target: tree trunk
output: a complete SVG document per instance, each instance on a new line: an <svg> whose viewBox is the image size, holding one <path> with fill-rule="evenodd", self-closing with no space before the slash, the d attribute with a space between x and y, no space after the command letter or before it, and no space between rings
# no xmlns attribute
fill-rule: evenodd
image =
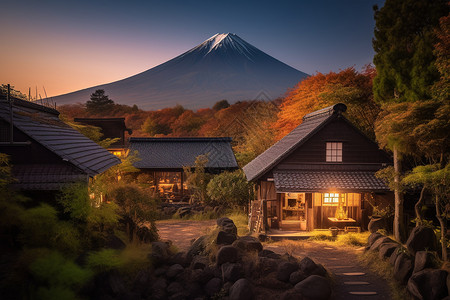
<svg viewBox="0 0 450 300"><path fill-rule="evenodd" d="M422 188L419 199L415 205L416 223L416 227L421 226L422 224L421 209L421 205L423 201L423 197L425 189L425 184Z"/></svg>
<svg viewBox="0 0 450 300"><path fill-rule="evenodd" d="M440 201L438 196L436 194L435 198L436 216L440 224L441 230L441 243L442 255L442 259L445 263L448 259L447 254L447 249L446 244L447 246L446 236L446 232L447 230L444 218L442 217L442 213L440 207Z"/></svg>
<svg viewBox="0 0 450 300"><path fill-rule="evenodd" d="M395 203L395 207L394 222L393 226L395 239L399 242L403 241L404 234L403 213L403 195L400 190L400 181L401 163L398 152L397 147L398 146L394 146L393 153L394 167L395 173L394 178L395 190L394 188Z"/></svg>

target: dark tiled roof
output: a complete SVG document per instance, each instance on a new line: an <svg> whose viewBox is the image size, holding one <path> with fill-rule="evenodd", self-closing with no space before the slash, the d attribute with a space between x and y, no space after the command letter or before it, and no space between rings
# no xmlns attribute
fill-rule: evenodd
<svg viewBox="0 0 450 300"><path fill-rule="evenodd" d="M17 181L12 184L13 187L26 190L58 190L66 184L78 182L87 182L88 178L86 174L72 166L60 164L36 164L34 165L19 165L13 166L13 172L14 176Z"/></svg>
<svg viewBox="0 0 450 300"><path fill-rule="evenodd" d="M303 192L348 191L369 192L384 191L388 191L389 189L383 180L376 178L373 172L316 172L312 171L284 170L282 171L274 171L274 181L277 192Z"/></svg>
<svg viewBox="0 0 450 300"><path fill-rule="evenodd" d="M237 163L231 145L231 138L130 138L130 153L137 151L141 160L133 165L138 168L168 169L172 168L177 169L187 166L193 166L197 156L207 154L209 160L206 167L210 168L231 169L238 168Z"/></svg>
<svg viewBox="0 0 450 300"><path fill-rule="evenodd" d="M119 159L97 144L63 122L58 118L59 112L53 109L24 101L16 99L14 102L14 126L31 138L74 166L78 168L90 176L94 176L121 162ZM8 103L4 101L0 101L0 118L9 123L10 116Z"/></svg>
<svg viewBox="0 0 450 300"><path fill-rule="evenodd" d="M243 168L247 178L250 181L257 179L290 153L299 145L312 135L314 132L334 116L335 116L334 112L338 113L346 111L345 105L341 104L336 104L336 105L325 108L307 115L303 118L303 122L287 135L249 163Z"/></svg>

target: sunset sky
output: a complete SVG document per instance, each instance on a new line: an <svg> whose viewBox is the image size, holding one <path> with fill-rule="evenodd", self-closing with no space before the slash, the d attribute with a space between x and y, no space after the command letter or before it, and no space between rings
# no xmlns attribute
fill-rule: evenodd
<svg viewBox="0 0 450 300"><path fill-rule="evenodd" d="M2 41L0 45L0 83L9 83L27 95L30 86L34 97L36 86L40 95L44 98L44 86L49 97L125 78L156 66L190 49L215 34L233 32L259 49L301 71L308 73L336 71L353 65L358 70L364 65L372 62L373 55L372 42L374 24L372 5L383 5L383 0L275 1L181 1L127 1L101 0L56 1L50 0L32 1L2 0L0 26L2 30Z"/></svg>

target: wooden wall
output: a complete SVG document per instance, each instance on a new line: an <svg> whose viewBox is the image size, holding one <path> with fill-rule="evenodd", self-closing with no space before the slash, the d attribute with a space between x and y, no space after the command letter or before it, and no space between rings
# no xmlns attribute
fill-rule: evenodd
<svg viewBox="0 0 450 300"><path fill-rule="evenodd" d="M324 163L329 166L331 164L326 162L326 142L343 142L343 162L338 164L360 164L383 163L390 163L391 161L387 154L379 149L377 145L362 134L345 121L341 119L336 119L314 135L279 164L278 168L282 169L287 168L294 168L296 164Z"/></svg>

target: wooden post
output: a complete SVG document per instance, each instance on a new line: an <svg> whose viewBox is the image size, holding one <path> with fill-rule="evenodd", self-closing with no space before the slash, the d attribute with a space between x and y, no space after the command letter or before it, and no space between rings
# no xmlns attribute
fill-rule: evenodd
<svg viewBox="0 0 450 300"><path fill-rule="evenodd" d="M9 104L10 114L10 144L13 144L14 142L13 133L14 129L13 118L13 100L11 99L10 92L10 84L7 84L7 100Z"/></svg>

